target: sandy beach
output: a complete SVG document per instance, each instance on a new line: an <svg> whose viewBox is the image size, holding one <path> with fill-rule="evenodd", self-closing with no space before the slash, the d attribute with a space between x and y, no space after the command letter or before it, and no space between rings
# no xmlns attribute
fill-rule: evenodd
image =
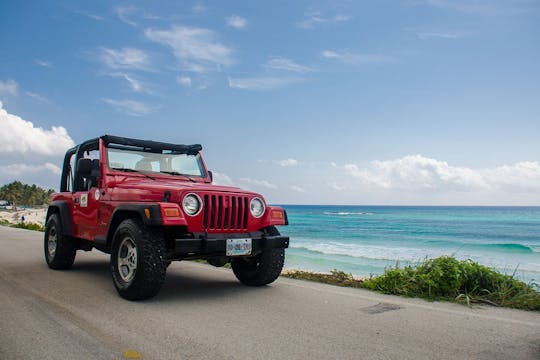
<svg viewBox="0 0 540 360"><path fill-rule="evenodd" d="M11 223L17 223L21 222L23 215L26 223L34 223L44 225L44 223L46 212L46 208L24 208L26 209L8 210L0 210L0 220L7 221Z"/></svg>

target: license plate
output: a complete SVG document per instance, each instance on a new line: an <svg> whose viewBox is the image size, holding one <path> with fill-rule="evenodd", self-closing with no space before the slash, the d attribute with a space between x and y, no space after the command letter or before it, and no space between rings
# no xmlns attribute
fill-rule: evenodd
<svg viewBox="0 0 540 360"><path fill-rule="evenodd" d="M236 239L227 239L226 244L226 255L231 256L250 255L252 251L252 239L248 238L238 238Z"/></svg>

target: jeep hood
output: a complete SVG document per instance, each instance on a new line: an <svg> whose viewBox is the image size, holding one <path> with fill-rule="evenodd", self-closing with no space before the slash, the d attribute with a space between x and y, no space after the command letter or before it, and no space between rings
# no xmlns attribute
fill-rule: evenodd
<svg viewBox="0 0 540 360"><path fill-rule="evenodd" d="M237 194L252 196L261 196L260 194L242 189L237 187L217 185L206 183L158 179L154 180L137 178L136 180L127 179L117 183L111 188L111 200L116 201L161 201L164 197L165 192L169 192L170 196L169 201L174 202L180 202L181 195L187 192L213 192Z"/></svg>

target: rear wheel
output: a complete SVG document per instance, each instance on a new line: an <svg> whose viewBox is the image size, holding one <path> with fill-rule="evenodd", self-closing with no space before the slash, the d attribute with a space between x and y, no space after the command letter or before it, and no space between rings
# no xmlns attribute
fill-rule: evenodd
<svg viewBox="0 0 540 360"><path fill-rule="evenodd" d="M231 262L231 266L234 273L238 280L242 283L249 286L262 286L273 282L278 278L282 270L284 263L284 248L278 249L269 249L265 250L260 254L254 257L246 257L233 259ZM270 227L266 229L267 234L274 236L279 234L278 230L274 227Z"/></svg>
<svg viewBox="0 0 540 360"><path fill-rule="evenodd" d="M73 265L76 254L76 249L70 237L63 235L61 222L59 215L55 213L48 218L45 229L44 238L44 251L45 259L49 267L49 268L57 270L68 269Z"/></svg>
<svg viewBox="0 0 540 360"><path fill-rule="evenodd" d="M118 227L114 236L110 262L111 271L114 284L120 296L129 300L139 300L153 297L158 293L165 279L167 265L165 244L161 232L157 229L148 228L139 219L129 219L123 221Z"/></svg>

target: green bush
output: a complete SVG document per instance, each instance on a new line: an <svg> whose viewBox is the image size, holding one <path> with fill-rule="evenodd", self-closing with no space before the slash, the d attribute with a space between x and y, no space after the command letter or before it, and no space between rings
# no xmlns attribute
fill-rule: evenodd
<svg viewBox="0 0 540 360"><path fill-rule="evenodd" d="M363 287L385 293L413 297L419 297L432 300L449 300L469 304L477 302L488 303L492 305L531 310L540 310L540 293L534 289L535 285L522 282L512 276L503 274L471 260L460 261L450 256L443 256L433 259L429 259L416 266L395 267L386 270L384 274L367 279L362 283Z"/></svg>
<svg viewBox="0 0 540 360"><path fill-rule="evenodd" d="M26 222L19 222L19 223L9 225L12 227L19 228L36 231L40 231L42 232L44 231L44 227L41 225L36 223Z"/></svg>

